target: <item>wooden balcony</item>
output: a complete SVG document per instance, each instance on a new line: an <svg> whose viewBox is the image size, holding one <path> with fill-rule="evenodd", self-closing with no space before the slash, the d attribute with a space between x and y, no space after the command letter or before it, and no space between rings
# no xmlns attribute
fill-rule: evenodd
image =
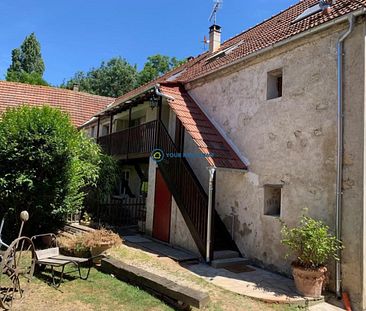
<svg viewBox="0 0 366 311"><path fill-rule="evenodd" d="M121 158L141 158L148 157L155 147L156 142L156 138L157 128L158 121L155 120L138 126L133 127L107 135L99 137L98 142L104 151L108 154L117 156Z"/></svg>

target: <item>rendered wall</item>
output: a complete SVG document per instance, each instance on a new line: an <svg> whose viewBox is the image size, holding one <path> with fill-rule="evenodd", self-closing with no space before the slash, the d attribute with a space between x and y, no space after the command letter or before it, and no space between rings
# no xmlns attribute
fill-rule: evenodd
<svg viewBox="0 0 366 311"><path fill-rule="evenodd" d="M170 242L173 245L175 245L187 250L188 250L197 255L200 256L200 253L187 226L181 213L173 197L172 204L171 219Z"/></svg>
<svg viewBox="0 0 366 311"><path fill-rule="evenodd" d="M290 225L295 225L304 208L308 209L310 216L323 220L334 230L335 224L336 139L337 93L337 54L336 45L340 33L347 29L348 25L344 24L333 29L274 50L262 56L191 84L187 86L191 95L227 134L245 157L250 161L249 172L244 174L231 171L219 170L217 176L216 208L229 229L234 225L235 240L241 251L260 265L285 273L290 273L290 264L284 258L285 250L280 243L280 223L278 217L264 216L264 186L269 184L282 185L282 198L281 219ZM343 288L350 293L355 306L362 306L363 244L363 145L363 107L365 102L364 25L358 24L349 40L346 41L345 88L345 147L343 237L345 244L343 263ZM267 73L280 68L283 70L283 97L267 101Z"/></svg>

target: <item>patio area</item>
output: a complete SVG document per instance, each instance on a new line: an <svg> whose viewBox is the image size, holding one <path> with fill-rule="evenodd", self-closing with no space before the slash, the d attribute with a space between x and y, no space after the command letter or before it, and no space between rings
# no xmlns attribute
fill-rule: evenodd
<svg viewBox="0 0 366 311"><path fill-rule="evenodd" d="M268 303L283 304L305 307L324 302L324 298L320 299L305 298L298 295L292 280L283 276L250 265L239 267L235 270L230 271L224 268L216 269L204 263L198 261L198 257L188 251L170 246L145 236L129 234L123 237L125 242L124 247L128 247L129 251L134 250L138 250L152 258L148 261L154 260L153 269L148 263L143 265L148 271L165 275L169 273L169 266L173 264L175 272L179 272L181 281L183 275L183 279L189 279L193 276L197 277L209 283L234 293ZM120 256L114 252L113 256L130 263L132 258ZM138 259L131 261L138 266L140 266Z"/></svg>

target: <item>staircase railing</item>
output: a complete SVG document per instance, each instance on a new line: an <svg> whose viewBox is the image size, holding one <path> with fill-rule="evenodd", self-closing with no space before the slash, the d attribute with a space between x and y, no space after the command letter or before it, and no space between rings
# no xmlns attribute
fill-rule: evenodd
<svg viewBox="0 0 366 311"><path fill-rule="evenodd" d="M208 197L187 161L185 158L178 156L181 155L169 134L163 123L161 121L158 125L158 133L157 146L165 153L165 158L157 164L173 196L196 243L202 255L205 256L206 249L207 227Z"/></svg>

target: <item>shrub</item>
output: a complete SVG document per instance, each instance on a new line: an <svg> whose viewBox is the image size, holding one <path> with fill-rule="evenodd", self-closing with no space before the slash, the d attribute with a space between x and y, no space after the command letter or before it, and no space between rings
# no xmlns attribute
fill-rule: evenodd
<svg viewBox="0 0 366 311"><path fill-rule="evenodd" d="M296 257L295 264L311 269L320 267L326 264L327 260L331 258L338 260L337 255L338 250L342 249L342 245L340 241L329 232L329 227L322 222L303 215L300 220L300 225L291 229L283 223L281 232L282 234L282 239L281 243L287 246ZM285 256L288 257L289 253Z"/></svg>
<svg viewBox="0 0 366 311"><path fill-rule="evenodd" d="M101 154L100 148L91 139L87 138L72 125L68 116L59 110L46 106L39 108L24 106L7 110L2 116L0 123L0 210L2 214L7 213L7 223L12 223L13 231L17 230L18 217L20 210L28 210L31 218L25 227L29 234L49 231L61 225L67 214L75 212L82 207L84 198L88 189L96 186L98 180Z"/></svg>

